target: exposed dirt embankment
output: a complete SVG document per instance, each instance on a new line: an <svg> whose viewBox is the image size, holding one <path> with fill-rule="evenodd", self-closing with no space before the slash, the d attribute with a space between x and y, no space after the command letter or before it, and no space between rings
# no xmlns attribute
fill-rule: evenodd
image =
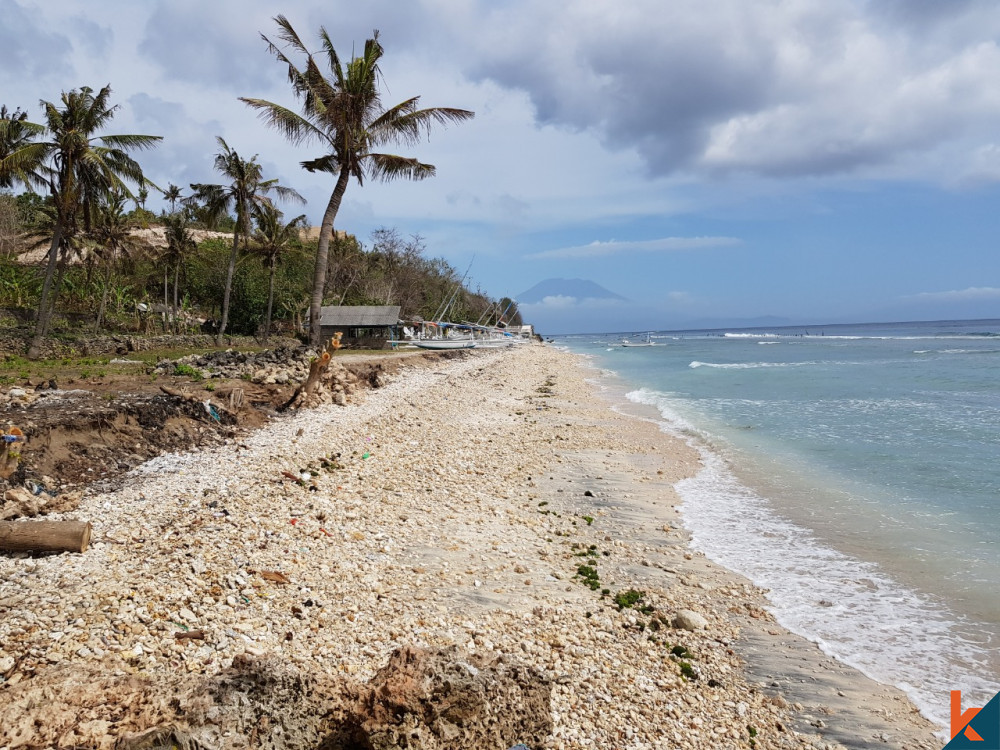
<svg viewBox="0 0 1000 750"><path fill-rule="evenodd" d="M17 465L6 479L0 474L0 490L33 482L52 493L76 486L115 479L154 456L232 440L280 416L278 410L307 372L311 351L301 347L265 351L255 354L227 351L161 362L154 368L137 367L136 374L72 379L66 382L26 380L0 391L0 428L19 427L26 439L10 446L18 455ZM336 357L322 388L321 401L345 404L360 391L380 387L404 367L413 367L451 352L407 355L343 355Z"/></svg>

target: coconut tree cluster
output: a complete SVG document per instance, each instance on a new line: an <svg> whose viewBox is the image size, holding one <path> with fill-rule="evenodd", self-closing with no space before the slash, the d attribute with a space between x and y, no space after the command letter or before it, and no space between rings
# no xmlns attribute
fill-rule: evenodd
<svg viewBox="0 0 1000 750"><path fill-rule="evenodd" d="M221 344L230 321L234 279L242 259L256 256L268 274L263 336L269 336L275 301L275 277L283 258L301 244L304 214L287 220L277 203L305 203L299 192L265 175L257 155L247 158L219 136L214 166L219 182L192 183L188 194L172 183L161 189L146 177L137 157L162 141L160 135L108 133L118 106L112 104L110 85L96 91L86 86L63 93L58 102L40 101L42 116L35 122L26 111L0 108L0 191L18 188L42 200L17 202L33 205L29 232L46 250L29 357L37 356L74 259L87 265L87 281L102 288L95 324L99 330L116 277L145 255L162 269L164 326L177 330L183 268L198 248L190 231L194 223L232 233L218 307L217 343ZM310 343L319 344L319 311L323 302L362 297L387 304L404 295L415 310L422 309L418 279L454 277L451 267L437 268L399 250L399 233L376 235L370 257L333 226L350 181L406 179L422 180L435 174L434 166L388 150L395 146L412 146L434 126L471 119L472 111L444 107L422 108L416 95L390 107L382 104L380 61L384 52L377 31L365 42L362 53L343 62L324 27L319 29L320 53L312 54L285 16L276 16L277 36L261 35L269 51L286 69L297 109L258 98L240 97L265 123L293 144L317 149L300 164L308 172L330 174L331 188L314 251L309 297ZM152 215L144 209L150 190L159 191L171 208L160 220L167 246L153 258L132 231ZM361 283L362 272L375 275Z"/></svg>

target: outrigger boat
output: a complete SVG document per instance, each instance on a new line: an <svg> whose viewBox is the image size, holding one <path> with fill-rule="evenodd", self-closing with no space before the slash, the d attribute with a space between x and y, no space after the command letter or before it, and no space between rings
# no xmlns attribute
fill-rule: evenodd
<svg viewBox="0 0 1000 750"><path fill-rule="evenodd" d="M423 340L415 340L410 343L422 349L437 350L467 349L476 347L477 341L469 339L427 339Z"/></svg>
<svg viewBox="0 0 1000 750"><path fill-rule="evenodd" d="M659 345L655 342L651 341L651 334L647 333L645 341L632 341L628 339L623 339L620 346L627 347L649 347Z"/></svg>

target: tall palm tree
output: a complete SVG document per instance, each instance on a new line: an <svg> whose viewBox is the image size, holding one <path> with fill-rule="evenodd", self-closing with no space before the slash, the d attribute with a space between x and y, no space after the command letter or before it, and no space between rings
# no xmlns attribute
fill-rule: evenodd
<svg viewBox="0 0 1000 750"><path fill-rule="evenodd" d="M263 335L263 339L266 344L270 334L273 306L275 276L277 265L292 243L299 240L299 230L306 226L306 215L300 215L284 224L282 212L272 205L260 205L253 210L256 227L253 238L257 246L257 252L262 256L269 271L268 300Z"/></svg>
<svg viewBox="0 0 1000 750"><path fill-rule="evenodd" d="M325 29L320 27L321 47L331 74L328 78L286 18L280 14L274 19L279 28L278 40L293 51L305 56L305 65L301 70L286 56L281 47L262 34L270 52L287 67L294 94L301 102L301 114L266 100L241 97L242 101L257 111L264 122L277 130L294 144L317 142L326 152L321 156L301 163L309 172L325 172L336 176L336 182L323 216L317 251L310 311L310 343L320 344L320 318L328 256L334 222L351 176L361 185L366 177L384 180L403 178L418 180L433 176L435 168L416 159L375 151L389 144L414 144L433 125L472 119L474 112L451 108L418 109L419 97L412 97L388 109L382 107L379 91L379 61L384 53L376 32L366 41L362 55L342 63Z"/></svg>
<svg viewBox="0 0 1000 750"><path fill-rule="evenodd" d="M168 289L169 270L173 269L173 297L172 320L174 332L179 333L178 315L179 311L179 283L180 269L186 256L196 249L196 242L187 227L187 222L184 216L175 212L164 218L165 230L165 236L167 243L167 250L163 257L164 265L164 307L170 309Z"/></svg>
<svg viewBox="0 0 1000 750"><path fill-rule="evenodd" d="M0 164L0 173L31 188L39 187L39 177L55 201L57 214L48 257L34 334L28 353L29 358L37 358L49 326L59 285L53 283L61 251L69 247L78 230L77 219L82 211L85 227L89 227L97 197L113 190L120 191L129 198L134 198L126 183L133 183L141 187L151 183L144 177L140 165L128 154L155 146L162 138L148 135L97 135L113 118L118 106L109 105L111 88L106 86L96 93L89 87L62 93L60 106L43 100L41 104L45 114L45 131L38 138L7 155Z"/></svg>
<svg viewBox="0 0 1000 750"><path fill-rule="evenodd" d="M210 212L217 217L235 211L236 219L223 296L222 315L216 338L216 345L221 346L228 321L232 283L241 237L245 247L251 234L250 220L252 207L272 203L266 194L274 191L281 199L294 199L304 204L305 200L296 190L278 185L277 179L263 180L262 167L257 161L257 155L248 160L241 157L220 137L216 137L221 150L215 157L214 167L229 181L229 185L207 184L191 184L193 199L203 201Z"/></svg>
<svg viewBox="0 0 1000 750"><path fill-rule="evenodd" d="M179 186L169 183L167 189L163 191L164 199L170 203L171 207L171 214L176 213L176 202L181 200L181 189Z"/></svg>

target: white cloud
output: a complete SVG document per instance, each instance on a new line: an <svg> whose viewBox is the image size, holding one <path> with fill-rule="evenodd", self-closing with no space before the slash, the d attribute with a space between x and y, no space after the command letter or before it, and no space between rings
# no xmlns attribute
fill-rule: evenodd
<svg viewBox="0 0 1000 750"><path fill-rule="evenodd" d="M1000 299L1000 288L986 287L970 287L965 289L934 292L923 292L903 298L911 300L933 302L961 302Z"/></svg>
<svg viewBox="0 0 1000 750"><path fill-rule="evenodd" d="M584 307L591 310L601 308L619 307L625 304L623 300L600 298L580 298L562 295L552 295L542 298L539 302L519 304L519 308L526 313L535 314L539 312L565 310L574 309Z"/></svg>
<svg viewBox="0 0 1000 750"><path fill-rule="evenodd" d="M947 11L932 14L897 3L890 9L851 0L763 0L753 3L735 0L675 0L666 6L659 0L633 0L625 5L556 0L545 3L513 2L486 14L472 71L529 94L540 122L597 134L609 148L638 149L652 173L739 171L771 176L826 175L895 168L905 161L911 174L921 174L923 155L957 142L967 156L1000 117L1000 7L993 3L949 2Z"/></svg>
<svg viewBox="0 0 1000 750"><path fill-rule="evenodd" d="M733 246L741 243L740 239L729 237L668 237L659 239L636 241L595 241L586 245L549 250L526 256L538 259L583 258L635 253L648 253L671 252Z"/></svg>

